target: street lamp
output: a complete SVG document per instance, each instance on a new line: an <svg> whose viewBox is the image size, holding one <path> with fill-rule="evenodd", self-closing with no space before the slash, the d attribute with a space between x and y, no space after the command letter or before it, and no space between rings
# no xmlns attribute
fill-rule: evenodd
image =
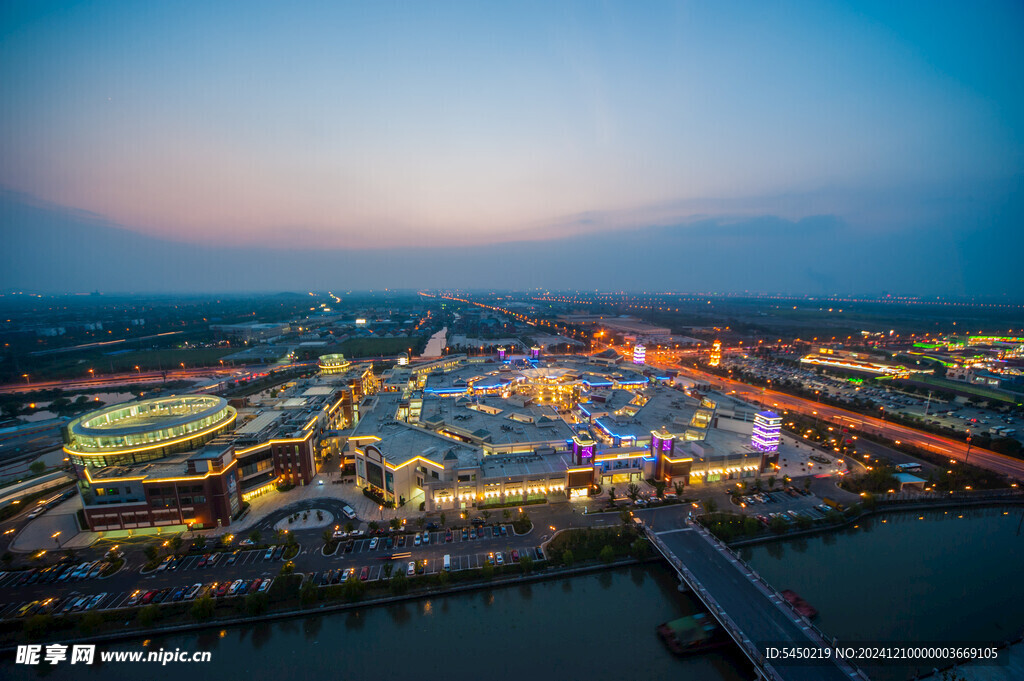
<svg viewBox="0 0 1024 681"><path fill-rule="evenodd" d="M134 368L139 374L141 374L141 370L139 366L140 365L135 365Z"/></svg>
<svg viewBox="0 0 1024 681"><path fill-rule="evenodd" d="M59 530L52 535L51 536L55 541L55 543L58 549L60 548L59 535L60 537L61 533Z"/></svg>
<svg viewBox="0 0 1024 681"><path fill-rule="evenodd" d="M26 380L26 385L30 384L29 377L29 376L27 373L22 375Z"/></svg>

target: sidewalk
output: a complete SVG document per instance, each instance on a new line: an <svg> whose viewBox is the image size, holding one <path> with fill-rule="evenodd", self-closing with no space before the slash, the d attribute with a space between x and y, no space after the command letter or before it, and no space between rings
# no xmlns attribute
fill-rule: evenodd
<svg viewBox="0 0 1024 681"><path fill-rule="evenodd" d="M43 550L51 551L88 548L102 535L89 531L79 531L75 515L82 506L81 499L75 496L30 522L19 532L9 547L13 552L28 553ZM56 538L52 535L60 533Z"/></svg>

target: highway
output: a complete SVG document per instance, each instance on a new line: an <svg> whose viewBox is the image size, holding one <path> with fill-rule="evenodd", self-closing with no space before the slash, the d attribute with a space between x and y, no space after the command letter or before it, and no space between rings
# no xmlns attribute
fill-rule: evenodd
<svg viewBox="0 0 1024 681"><path fill-rule="evenodd" d="M679 365L666 366L702 381L724 386L723 392L734 394L743 399L769 407L789 410L806 415L816 415L824 420L854 428L865 433L876 434L895 441L913 444L922 448L960 461L969 460L970 464L1011 477L1019 481L1024 481L1024 461L991 451L972 446L968 455L966 442L924 432L916 429L818 402L755 386Z"/></svg>

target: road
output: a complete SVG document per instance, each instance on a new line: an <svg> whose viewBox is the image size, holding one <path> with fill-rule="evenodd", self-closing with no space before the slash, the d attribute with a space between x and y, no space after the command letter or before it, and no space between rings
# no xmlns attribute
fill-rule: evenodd
<svg viewBox="0 0 1024 681"><path fill-rule="evenodd" d="M768 647L786 647L819 648L811 634L809 625L785 606L780 606L778 598L747 577L732 558L720 551L691 528L658 531L657 536L683 563L762 655ZM783 678L794 681L819 681L847 679L847 675L833 661L822 661L816 664L780 665L775 669Z"/></svg>
<svg viewBox="0 0 1024 681"><path fill-rule="evenodd" d="M827 421L851 427L866 433L876 434L898 442L905 442L942 455L1005 475L1019 481L1024 481L1024 461L976 447L971 447L969 453L967 443L928 433L905 426L818 402L759 387L678 365L672 365L668 367L706 382L725 386L724 392L730 392L743 399L770 407L787 409L806 415L816 415Z"/></svg>

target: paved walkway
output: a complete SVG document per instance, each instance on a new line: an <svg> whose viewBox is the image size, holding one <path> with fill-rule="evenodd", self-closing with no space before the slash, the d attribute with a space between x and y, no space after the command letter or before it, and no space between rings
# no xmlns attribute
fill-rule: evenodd
<svg viewBox="0 0 1024 681"><path fill-rule="evenodd" d="M79 549L88 547L100 537L99 533L87 531L79 531L75 515L82 506L81 499L75 496L28 523L16 536L10 547L12 551L26 553L42 549L51 550ZM52 535L60 533L56 538Z"/></svg>

